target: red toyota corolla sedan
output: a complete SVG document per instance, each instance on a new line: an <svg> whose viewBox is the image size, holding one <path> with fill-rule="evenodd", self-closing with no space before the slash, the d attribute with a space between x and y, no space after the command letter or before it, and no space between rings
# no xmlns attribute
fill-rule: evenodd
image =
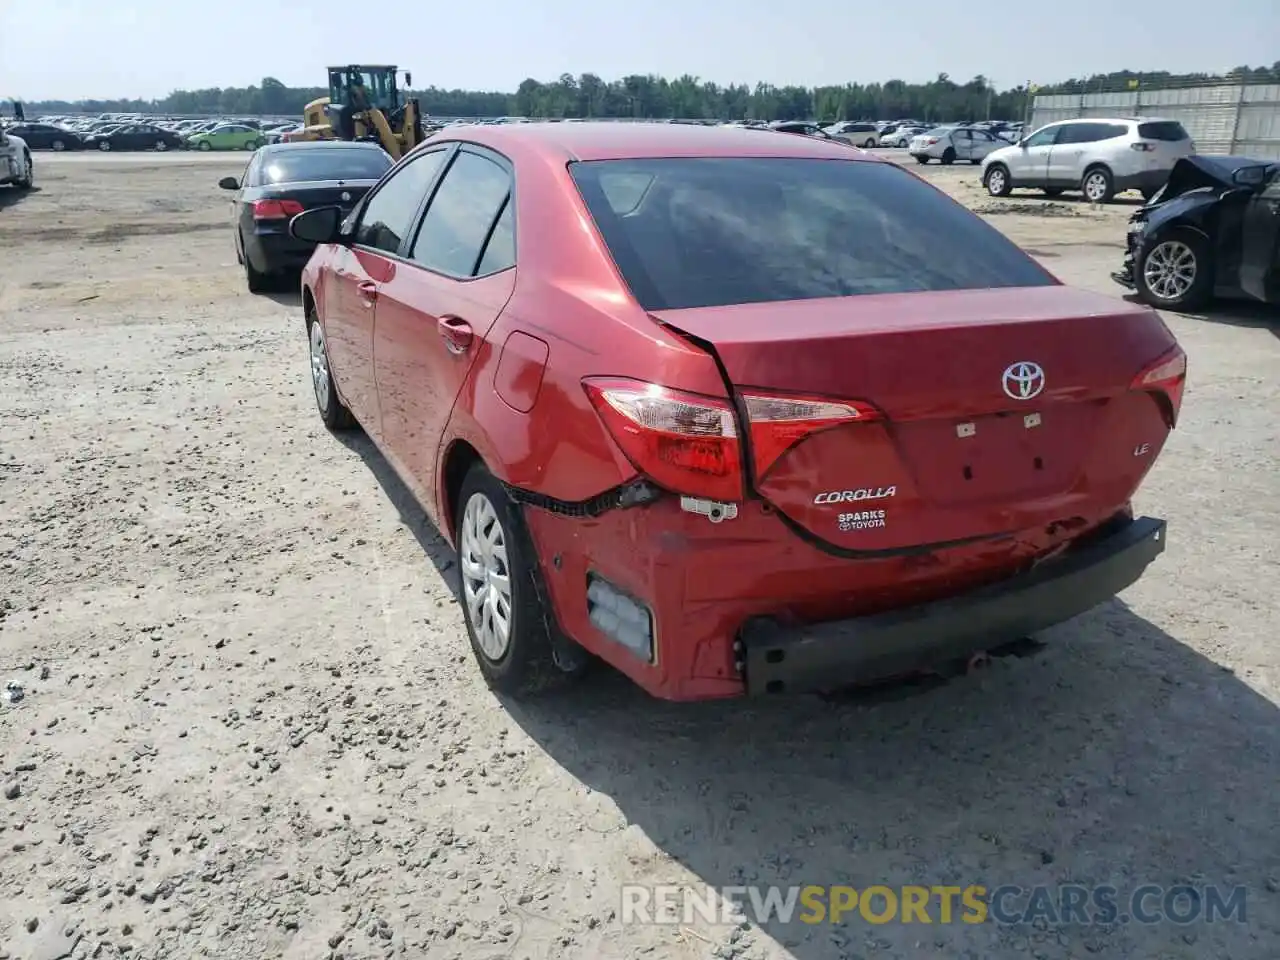
<svg viewBox="0 0 1280 960"><path fill-rule="evenodd" d="M904 168L831 143L758 131L641 124L531 124L457 129L433 138L396 165L344 221L338 208L316 208L293 218L294 236L321 243L302 278L317 406L331 429L361 425L459 552L462 601L473 651L488 682L502 691L526 692L581 671L594 653L661 698L690 699L822 689L907 673L963 659L1079 614L1133 583L1164 548L1164 521L1134 517L1129 501L1175 425L1182 400L1186 357L1155 311L1064 286L992 227Z"/></svg>

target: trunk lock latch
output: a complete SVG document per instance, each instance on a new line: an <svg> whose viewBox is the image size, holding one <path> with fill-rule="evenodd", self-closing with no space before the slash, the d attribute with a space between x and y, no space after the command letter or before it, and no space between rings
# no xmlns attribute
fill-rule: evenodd
<svg viewBox="0 0 1280 960"><path fill-rule="evenodd" d="M680 502L681 507L684 511L704 516L712 523L719 523L725 520L735 519L738 515L738 504L721 502L706 499L682 496Z"/></svg>

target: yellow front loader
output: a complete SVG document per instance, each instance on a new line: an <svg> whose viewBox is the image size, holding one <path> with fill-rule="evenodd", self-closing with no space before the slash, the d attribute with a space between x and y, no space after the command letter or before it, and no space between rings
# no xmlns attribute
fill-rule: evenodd
<svg viewBox="0 0 1280 960"><path fill-rule="evenodd" d="M310 102L304 108L304 128L285 136L289 142L328 139L377 141L396 160L426 139L417 98L402 98L396 82L398 70L395 66L348 65L328 68L330 95ZM411 84L411 74L405 71L405 88Z"/></svg>

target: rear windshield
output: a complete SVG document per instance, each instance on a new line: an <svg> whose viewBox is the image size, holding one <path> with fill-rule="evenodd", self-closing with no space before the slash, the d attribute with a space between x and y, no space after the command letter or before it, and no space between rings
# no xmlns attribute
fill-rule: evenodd
<svg viewBox="0 0 1280 960"><path fill-rule="evenodd" d="M676 158L579 162L569 168L625 281L643 308L657 310L904 292L1049 285L1055 282L1000 232L932 187L893 164L820 159Z"/></svg>
<svg viewBox="0 0 1280 960"><path fill-rule="evenodd" d="M392 165L391 157L381 150L348 147L322 148L307 147L299 150L274 152L265 157L259 175L261 184L334 180L379 179Z"/></svg>
<svg viewBox="0 0 1280 960"><path fill-rule="evenodd" d="M1166 141L1180 141L1189 139L1189 136L1181 124L1175 121L1155 121L1138 124L1138 136L1143 139Z"/></svg>

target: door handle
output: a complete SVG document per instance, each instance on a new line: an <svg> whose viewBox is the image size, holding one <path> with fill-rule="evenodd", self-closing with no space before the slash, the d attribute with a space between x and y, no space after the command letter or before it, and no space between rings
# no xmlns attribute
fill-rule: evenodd
<svg viewBox="0 0 1280 960"><path fill-rule="evenodd" d="M377 298L377 285L371 281L360 281L357 286L361 300L368 306L373 306Z"/></svg>
<svg viewBox="0 0 1280 960"><path fill-rule="evenodd" d="M457 316L446 315L439 318L437 322L437 329L439 334L444 341L447 349L454 355L461 355L469 349L474 339L474 334L471 325Z"/></svg>

